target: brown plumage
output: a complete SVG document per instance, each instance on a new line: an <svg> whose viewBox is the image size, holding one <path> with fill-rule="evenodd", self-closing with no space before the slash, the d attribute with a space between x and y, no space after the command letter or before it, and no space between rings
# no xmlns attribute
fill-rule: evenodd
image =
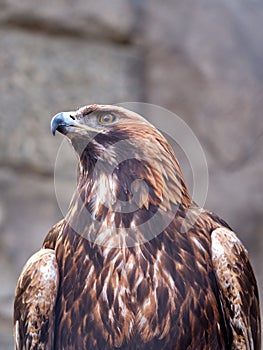
<svg viewBox="0 0 263 350"><path fill-rule="evenodd" d="M57 114L52 121L52 133L57 130L68 137L79 156L79 171L77 188L66 217L51 229L44 242L42 249L32 257L25 266L19 279L16 292L14 317L16 349L87 349L100 350L163 349L167 350L202 349L260 349L260 317L257 285L245 248L227 224L213 213L203 210L193 203L188 193L180 168L171 148L161 133L139 115L120 107L91 105L72 112Z"/></svg>

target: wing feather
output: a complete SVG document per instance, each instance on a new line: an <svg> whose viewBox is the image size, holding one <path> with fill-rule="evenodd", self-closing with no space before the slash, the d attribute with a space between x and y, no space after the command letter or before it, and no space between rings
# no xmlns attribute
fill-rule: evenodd
<svg viewBox="0 0 263 350"><path fill-rule="evenodd" d="M259 350L261 346L260 331L260 315L258 291L255 278L248 256L248 254L242 243L232 231L226 228L218 228L213 231L211 236L212 242L212 257L214 269L216 274L221 295L222 302L227 320L232 331L233 337L233 342L232 349Z"/></svg>
<svg viewBox="0 0 263 350"><path fill-rule="evenodd" d="M58 267L54 250L50 249L42 249L37 252L29 259L24 267L17 283L14 306L14 320L15 350L43 350L52 349L54 320L54 309L56 301L59 279Z"/></svg>

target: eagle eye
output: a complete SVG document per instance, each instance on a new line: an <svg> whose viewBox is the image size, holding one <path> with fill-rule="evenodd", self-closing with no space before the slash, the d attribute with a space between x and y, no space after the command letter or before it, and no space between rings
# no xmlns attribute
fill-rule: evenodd
<svg viewBox="0 0 263 350"><path fill-rule="evenodd" d="M98 118L99 123L105 125L105 124L109 124L113 122L115 119L115 117L111 114L106 114L104 115L100 115Z"/></svg>

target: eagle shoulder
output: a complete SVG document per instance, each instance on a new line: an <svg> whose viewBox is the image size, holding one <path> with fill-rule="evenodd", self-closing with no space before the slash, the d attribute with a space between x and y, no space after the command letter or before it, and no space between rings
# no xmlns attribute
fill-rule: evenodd
<svg viewBox="0 0 263 350"><path fill-rule="evenodd" d="M40 350L44 350L52 348L53 339L54 315L54 311L56 300L59 281L59 274L55 251L51 249L41 249L33 255L32 255L25 265L19 278L16 289L14 307L14 324L15 350L27 350L31 349Z"/></svg>
<svg viewBox="0 0 263 350"><path fill-rule="evenodd" d="M211 235L212 249L212 261L218 284L222 303L226 319L231 329L233 338L232 349L242 349L246 350L251 349L259 350L261 345L260 332L260 319L258 290L254 274L249 260L247 251L241 242L234 233L229 229L221 227L214 230Z"/></svg>

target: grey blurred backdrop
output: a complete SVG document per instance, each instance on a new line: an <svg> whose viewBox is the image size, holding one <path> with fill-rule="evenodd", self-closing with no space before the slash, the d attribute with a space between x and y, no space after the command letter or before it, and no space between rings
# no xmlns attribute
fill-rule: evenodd
<svg viewBox="0 0 263 350"><path fill-rule="evenodd" d="M22 267L29 256L40 247L43 239L51 226L62 216L56 199L53 182L54 163L62 137L52 137L49 126L51 116L62 110L69 110L90 103L117 103L127 101L143 101L163 106L176 113L188 123L200 141L205 151L209 169L210 181L206 207L218 213L234 228L248 248L256 272L260 291L263 285L263 192L262 188L263 170L262 158L263 144L263 42L262 38L263 2L255 0L246 1L174 0L122 0L70 1L0 0L0 171L0 350L12 349L12 307L15 284ZM61 158L63 170L60 175L60 194L66 203L70 195L68 174L74 174L74 157L70 149Z"/></svg>

